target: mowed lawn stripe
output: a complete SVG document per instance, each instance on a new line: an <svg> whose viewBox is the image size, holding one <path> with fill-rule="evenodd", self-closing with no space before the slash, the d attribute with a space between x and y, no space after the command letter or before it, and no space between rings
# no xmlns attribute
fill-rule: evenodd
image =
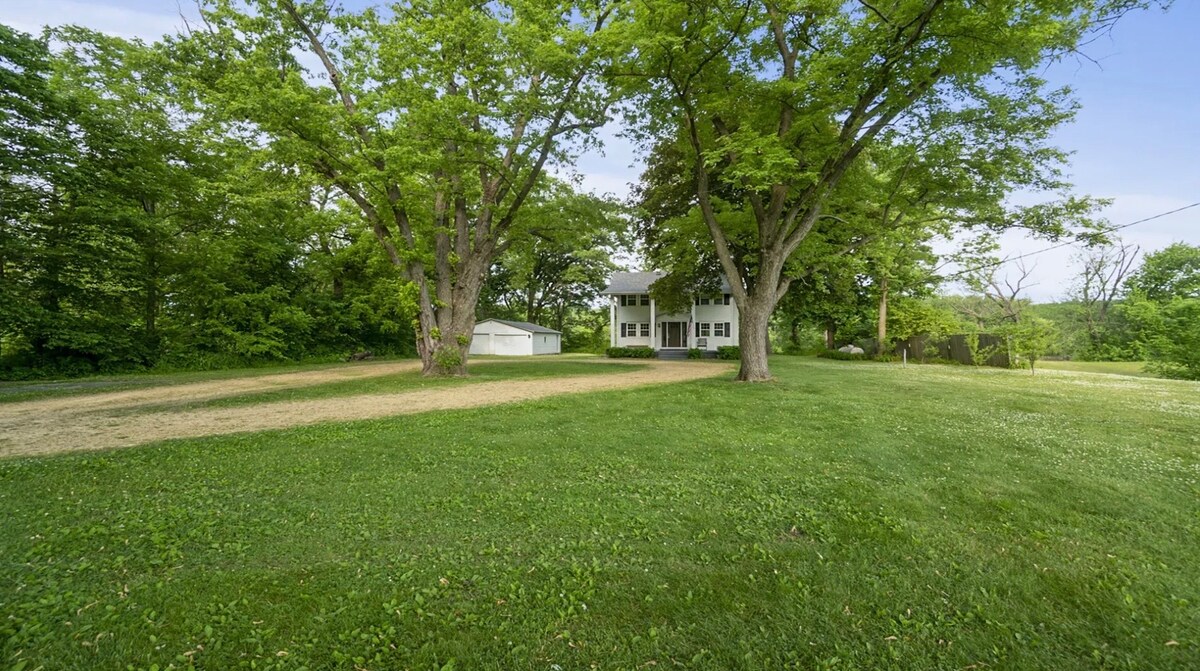
<svg viewBox="0 0 1200 671"><path fill-rule="evenodd" d="M603 372L582 375L540 376L480 382L467 378L442 378L432 387L411 391L305 398L227 406L154 410L149 398L138 397L130 406L101 401L81 404L82 411L59 407L64 399L25 403L18 406L0 406L0 457L115 448L173 439L268 430L335 421L348 421L449 409L495 405L551 396L653 384L669 384L732 372L730 365L716 362L657 362L641 364L601 363L591 369ZM540 363L531 361L512 368L518 377L522 368L538 366L555 366L556 362ZM241 394L244 388L236 386L228 394ZM50 411L39 411L39 404L54 407ZM415 386L421 378L411 378L409 386Z"/></svg>

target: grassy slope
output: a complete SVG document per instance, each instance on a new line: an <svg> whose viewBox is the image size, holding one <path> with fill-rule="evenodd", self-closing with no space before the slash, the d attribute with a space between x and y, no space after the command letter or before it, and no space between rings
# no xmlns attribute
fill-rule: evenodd
<svg viewBox="0 0 1200 671"><path fill-rule="evenodd" d="M659 388L565 397L514 406L192 441L96 454L0 462L0 665L24 658L55 669L194 664L199 668L435 668L454 660L457 668L633 668L654 661L658 668L966 668L1200 668L1200 431L1200 385L1164 381L935 367L908 367L791 358L773 360L777 383L750 387L713 380Z"/></svg>
<svg viewBox="0 0 1200 671"><path fill-rule="evenodd" d="M1145 370L1146 362L1129 361L1117 362L1095 361L1039 361L1037 365L1038 369L1047 369L1077 372L1102 373L1143 377L1158 377Z"/></svg>

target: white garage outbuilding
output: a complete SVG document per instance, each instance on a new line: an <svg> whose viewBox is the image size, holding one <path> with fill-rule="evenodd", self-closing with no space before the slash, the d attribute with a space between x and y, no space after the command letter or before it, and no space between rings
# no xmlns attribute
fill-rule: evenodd
<svg viewBox="0 0 1200 671"><path fill-rule="evenodd" d="M489 319L477 323L474 328L470 354L475 355L522 355L555 354L561 353L561 333L533 323L494 319Z"/></svg>

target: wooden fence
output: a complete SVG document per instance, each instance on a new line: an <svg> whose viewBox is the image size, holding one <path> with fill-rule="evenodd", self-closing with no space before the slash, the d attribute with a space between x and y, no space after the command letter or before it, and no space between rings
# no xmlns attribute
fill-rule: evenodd
<svg viewBox="0 0 1200 671"><path fill-rule="evenodd" d="M938 358L968 365L975 365L977 355L983 365L1005 368L1010 367L1010 356L1008 342L1004 337L990 334L969 335L965 334L957 334L935 340L927 336L914 336L905 340L898 340L893 343L892 350L898 357L907 349L909 359L924 362L934 358ZM870 339L859 344L865 351L875 352L875 339ZM978 338L973 357L971 342L971 338Z"/></svg>

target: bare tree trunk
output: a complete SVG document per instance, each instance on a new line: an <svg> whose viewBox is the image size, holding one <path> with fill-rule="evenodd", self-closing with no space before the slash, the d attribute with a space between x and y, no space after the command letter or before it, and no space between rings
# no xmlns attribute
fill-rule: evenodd
<svg viewBox="0 0 1200 671"><path fill-rule="evenodd" d="M771 379L768 366L769 344L769 319L774 306L769 296L757 295L747 295L748 299L744 305L739 306L739 317L741 366L735 380L750 382L767 381Z"/></svg>
<svg viewBox="0 0 1200 671"><path fill-rule="evenodd" d="M475 322L475 311L484 280L484 270L490 262L490 256L483 250L475 250L471 257L464 262L458 274L439 274L436 284L440 305L435 306L432 302L421 301L422 322L431 324L428 334L417 333L418 349L422 359L422 371L425 376L465 376Z"/></svg>
<svg viewBox="0 0 1200 671"><path fill-rule="evenodd" d="M538 315L535 307L536 303L536 289L532 286L526 288L526 308L525 313L526 321L532 323L537 323Z"/></svg>
<svg viewBox="0 0 1200 671"><path fill-rule="evenodd" d="M887 337L888 303L888 295L889 287L887 278L883 278L881 285L880 301L879 303L877 329L877 342L876 353L880 355L884 354L886 350Z"/></svg>

